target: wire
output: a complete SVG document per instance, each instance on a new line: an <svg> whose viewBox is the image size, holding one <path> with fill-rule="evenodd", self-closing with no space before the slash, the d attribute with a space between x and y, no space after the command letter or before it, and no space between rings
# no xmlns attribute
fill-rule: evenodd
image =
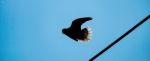
<svg viewBox="0 0 150 61"><path fill-rule="evenodd" d="M148 16L134 26L125 33L122 35L120 37L110 44L105 48L94 56L88 61L93 61L95 59L99 56L101 55L113 46L121 40L126 36L136 29L138 27L148 20L150 17L150 15L148 15Z"/></svg>

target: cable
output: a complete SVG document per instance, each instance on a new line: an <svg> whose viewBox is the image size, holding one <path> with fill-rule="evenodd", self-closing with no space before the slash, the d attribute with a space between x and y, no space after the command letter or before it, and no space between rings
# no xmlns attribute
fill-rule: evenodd
<svg viewBox="0 0 150 61"><path fill-rule="evenodd" d="M134 26L125 33L122 35L120 37L110 44L105 48L94 56L88 61L93 61L95 59L99 56L101 55L113 46L121 40L126 36L129 34L142 24L147 21L150 17L150 15L148 15L148 16Z"/></svg>

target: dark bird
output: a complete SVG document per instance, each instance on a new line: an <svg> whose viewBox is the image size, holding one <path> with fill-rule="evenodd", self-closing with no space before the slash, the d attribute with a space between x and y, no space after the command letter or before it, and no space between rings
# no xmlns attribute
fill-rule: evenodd
<svg viewBox="0 0 150 61"><path fill-rule="evenodd" d="M81 29L81 25L86 22L90 20L92 20L92 18L90 17L82 17L84 18L79 18L74 20L69 28L64 28L62 31L63 33L72 39L76 41L80 40L83 41L87 41L91 39L91 35L92 31L91 33L91 28L88 27Z"/></svg>

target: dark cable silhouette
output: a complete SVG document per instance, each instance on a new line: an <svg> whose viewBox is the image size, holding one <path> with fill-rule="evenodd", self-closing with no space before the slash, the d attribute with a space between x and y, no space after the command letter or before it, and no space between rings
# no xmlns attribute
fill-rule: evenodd
<svg viewBox="0 0 150 61"><path fill-rule="evenodd" d="M62 31L62 33L66 35L72 39L76 41L80 40L85 41L90 40L90 36L91 32L90 28L86 27L88 28L85 28L81 29L81 25L86 22L90 20L92 20L92 18L90 17L86 17L82 18L79 18L74 20L69 28L64 28Z"/></svg>
<svg viewBox="0 0 150 61"><path fill-rule="evenodd" d="M93 61L95 59L99 56L101 55L113 46L121 40L126 36L129 34L138 27L145 22L150 18L150 15L148 15L148 16L134 26L125 33L122 35L120 37L110 44L105 48L97 54L90 59L89 61Z"/></svg>

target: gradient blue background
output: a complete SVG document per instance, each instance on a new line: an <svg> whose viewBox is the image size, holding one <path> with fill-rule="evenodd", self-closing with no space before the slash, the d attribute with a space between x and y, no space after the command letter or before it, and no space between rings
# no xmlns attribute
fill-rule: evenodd
<svg viewBox="0 0 150 61"><path fill-rule="evenodd" d="M124 33L129 29L148 15L150 14L150 0L0 0L0 61L87 61L105 47ZM150 20L149 20L126 37L97 59L94 61L150 61ZM83 25L83 27L88 26L92 27L93 33L92 40L88 42L76 42L73 40L62 34L61 30L65 27L69 27L72 21L77 18L82 17L86 17L88 16L93 17L93 20Z"/></svg>

